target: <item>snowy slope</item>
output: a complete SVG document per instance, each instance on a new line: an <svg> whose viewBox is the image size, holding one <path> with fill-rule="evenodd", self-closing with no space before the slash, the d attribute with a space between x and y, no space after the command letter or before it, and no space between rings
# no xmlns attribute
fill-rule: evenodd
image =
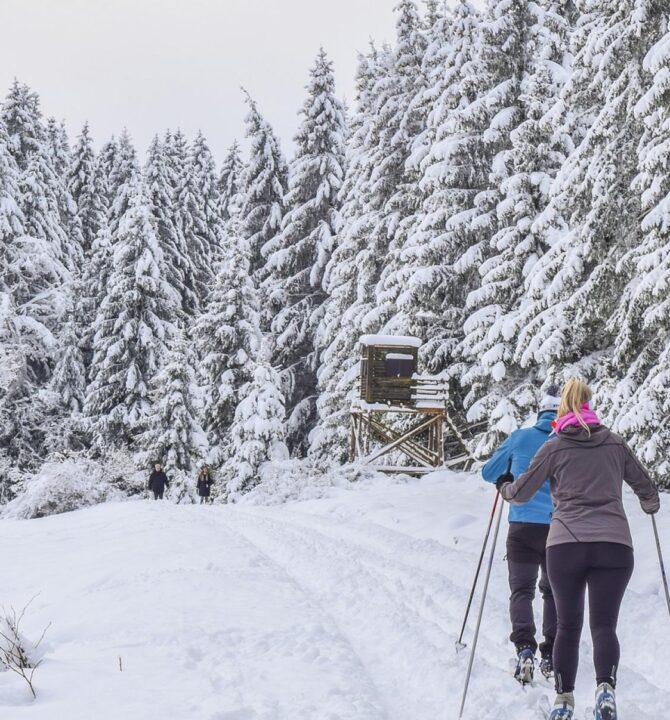
<svg viewBox="0 0 670 720"><path fill-rule="evenodd" d="M50 620L44 665L36 671L37 701L32 702L19 677L0 672L0 716L5 720L173 720L450 720L457 717L469 650L457 654L454 647L493 496L491 487L471 477L439 472L420 481L377 480L347 489L333 489L329 498L275 507L235 506L221 507L179 506L141 501L106 505L44 520L0 522L3 559L0 589L2 604L20 607L39 592L27 614L24 633L35 639ZM620 626L623 651L619 699L623 720L660 718L670 701L670 619L661 590L650 520L626 497L636 543L637 568L625 602ZM510 678L504 549L499 543L465 718L530 720L538 717L537 704L542 694L553 695L547 682L525 691ZM584 636L577 694L579 717L591 702L590 640ZM666 502L659 519L670 561L670 504Z"/></svg>

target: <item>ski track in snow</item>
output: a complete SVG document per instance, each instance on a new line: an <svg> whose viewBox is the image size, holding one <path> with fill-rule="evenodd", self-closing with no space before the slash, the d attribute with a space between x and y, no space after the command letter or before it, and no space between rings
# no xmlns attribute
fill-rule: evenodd
<svg viewBox="0 0 670 720"><path fill-rule="evenodd" d="M455 647L492 500L491 488L470 477L445 472L407 483L383 479L364 486L333 490L329 498L279 506L177 506L146 501L112 504L43 520L0 523L0 541L11 550L4 560L0 601L19 607L39 593L27 612L24 633L35 639L49 620L44 662L35 675L38 700L32 703L19 677L0 672L0 716L5 720L149 720L155 717L172 720L456 720L470 648L457 653ZM662 716L670 700L670 621L661 588L652 535L632 496L625 497L636 543L636 569L619 623L623 651L619 690L621 720L648 720ZM552 686L540 676L534 687L523 689L511 679L504 536L503 522L464 720L536 720L544 697L553 699ZM577 692L577 718L593 705L590 637L584 629ZM470 644L480 597L477 593L464 640ZM665 548L670 530L665 502L659 521Z"/></svg>

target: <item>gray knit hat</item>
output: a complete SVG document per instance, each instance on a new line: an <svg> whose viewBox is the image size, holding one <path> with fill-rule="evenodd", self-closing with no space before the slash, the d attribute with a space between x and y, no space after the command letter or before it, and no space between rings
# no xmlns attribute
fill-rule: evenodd
<svg viewBox="0 0 670 720"><path fill-rule="evenodd" d="M552 411L557 412L560 402L560 396L561 390L559 386L555 384L551 384L547 388L539 406L538 412Z"/></svg>

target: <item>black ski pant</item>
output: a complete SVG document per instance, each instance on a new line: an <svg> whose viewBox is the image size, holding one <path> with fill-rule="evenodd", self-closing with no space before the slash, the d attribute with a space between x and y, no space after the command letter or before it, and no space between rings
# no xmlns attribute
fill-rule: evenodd
<svg viewBox="0 0 670 720"><path fill-rule="evenodd" d="M161 499L162 501L164 494L164 489L158 490L160 491L154 490L153 492L155 501L156 500Z"/></svg>
<svg viewBox="0 0 670 720"><path fill-rule="evenodd" d="M624 544L603 542L577 542L549 546L547 553L547 567L556 602L558 617L558 628L553 655L553 660L557 693L574 691L579 658L579 646L584 614L585 592L588 587L590 628L593 642L593 655L597 684L607 682L614 686L620 657L620 649L616 629L621 602L633 571L634 559L632 548Z"/></svg>
<svg viewBox="0 0 670 720"><path fill-rule="evenodd" d="M556 611L551 586L546 573L546 542L549 528L549 524L510 522L507 540L507 556L510 591L510 616L512 627L510 638L518 650L524 647L529 647L535 652L538 647L533 608L533 603L539 576L539 588L543 601L543 617L542 632L545 640L538 646L543 657L551 656L556 630Z"/></svg>

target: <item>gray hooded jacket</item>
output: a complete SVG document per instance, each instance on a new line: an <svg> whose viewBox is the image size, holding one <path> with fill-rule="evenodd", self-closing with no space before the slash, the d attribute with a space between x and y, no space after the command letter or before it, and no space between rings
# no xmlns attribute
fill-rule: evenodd
<svg viewBox="0 0 670 720"><path fill-rule="evenodd" d="M535 455L527 471L513 482L503 486L501 492L504 499L516 504L527 502L542 486L548 477L555 506L547 542L547 546L573 542L608 542L624 544L632 547L632 540L622 501L622 486L624 481L631 487L639 499L643 510L648 513L656 512L660 505L659 495L655 485L644 468L621 438L602 425L590 426L590 434L582 428L570 427L548 440Z"/></svg>

